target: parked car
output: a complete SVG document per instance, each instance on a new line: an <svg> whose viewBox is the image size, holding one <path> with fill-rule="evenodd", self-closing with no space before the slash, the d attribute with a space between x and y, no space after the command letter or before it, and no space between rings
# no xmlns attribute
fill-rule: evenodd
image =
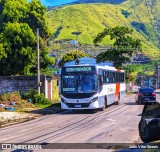
<svg viewBox="0 0 160 152"><path fill-rule="evenodd" d="M138 104L146 103L148 101L156 101L156 93L155 93L153 88L145 87L144 88L142 87L140 88L139 88L136 94L135 99L135 100L137 103Z"/></svg>
<svg viewBox="0 0 160 152"><path fill-rule="evenodd" d="M141 138L142 141L145 142L150 142L158 140L160 140L160 103L156 102L146 102L145 107L144 105L143 111L141 116L141 120L140 120L138 128L139 128L139 134Z"/></svg>

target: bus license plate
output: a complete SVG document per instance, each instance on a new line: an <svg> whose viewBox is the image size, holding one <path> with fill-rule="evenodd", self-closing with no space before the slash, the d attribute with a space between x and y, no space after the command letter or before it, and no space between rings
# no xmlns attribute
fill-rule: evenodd
<svg viewBox="0 0 160 152"><path fill-rule="evenodd" d="M75 108L81 108L81 105L75 105Z"/></svg>
<svg viewBox="0 0 160 152"><path fill-rule="evenodd" d="M150 99L148 98L144 98L144 100L148 101Z"/></svg>

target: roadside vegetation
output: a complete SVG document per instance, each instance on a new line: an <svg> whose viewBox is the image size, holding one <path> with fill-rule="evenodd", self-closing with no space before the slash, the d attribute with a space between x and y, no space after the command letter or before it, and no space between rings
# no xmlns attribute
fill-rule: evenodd
<svg viewBox="0 0 160 152"><path fill-rule="evenodd" d="M36 90L31 90L25 93L26 94L22 94L18 91L16 91L9 93L5 93L0 96L0 112L8 111L12 111L21 112L30 111L38 109L50 107L50 106L53 107L57 106L58 101L54 103L54 102L48 99L43 95L45 94L38 94L38 91ZM58 100L58 97L57 98Z"/></svg>
<svg viewBox="0 0 160 152"><path fill-rule="evenodd" d="M1 112L6 111L23 111L26 109L24 108L28 108L35 109L36 108L35 105L28 101L23 98L22 97L20 93L21 92L16 91L9 93L5 93L0 96L0 104Z"/></svg>
<svg viewBox="0 0 160 152"><path fill-rule="evenodd" d="M123 68L124 69L126 73L125 72L126 76L125 74L126 80L126 82L132 81L134 82L136 80L137 76L154 76L155 68L156 70L156 65L159 65L160 63L160 61L158 60L156 60L149 63L145 64L136 64L128 65L124 65Z"/></svg>

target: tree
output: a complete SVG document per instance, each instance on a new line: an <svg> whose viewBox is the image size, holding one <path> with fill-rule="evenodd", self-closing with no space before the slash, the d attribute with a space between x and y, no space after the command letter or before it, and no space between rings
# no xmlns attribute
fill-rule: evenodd
<svg viewBox="0 0 160 152"><path fill-rule="evenodd" d="M134 53L140 50L141 50L141 45L140 40L132 38L126 34L131 34L132 32L133 31L126 27L116 27L114 28L108 28L103 31L103 32L98 34L96 38L94 39L94 43L101 42L104 37L108 35L110 35L110 39L112 40L114 39L115 41L112 48L110 48L106 51L101 53L97 56L97 61L110 61L114 62L114 66L117 68L120 68L124 62L129 62L130 60L130 58L133 54Z"/></svg>
<svg viewBox="0 0 160 152"><path fill-rule="evenodd" d="M37 69L36 67L37 61L37 55L36 46L37 48L36 39L36 29L39 28L40 30L40 53L41 57L40 60L41 66L40 64L41 69L45 69L48 64L52 65L54 62L54 60L48 56L49 51L45 47L46 38L51 37L44 17L46 8L42 6L39 0L33 0L29 3L25 0L0 0L0 70L0 75L24 75L22 74L28 75L35 74Z"/></svg>
<svg viewBox="0 0 160 152"><path fill-rule="evenodd" d="M69 52L64 55L63 55L62 59L59 63L60 66L62 66L67 62L72 61L76 59L77 59L76 53L75 49L74 51ZM83 53L85 52L79 51L78 52L78 58L86 57L90 57L90 55Z"/></svg>
<svg viewBox="0 0 160 152"><path fill-rule="evenodd" d="M5 25L3 33L3 37L5 38L6 48L7 46L6 52L7 56L6 58L2 58L1 61L3 64L1 65L4 73L2 73L2 75L19 74L28 73L30 72L26 70L28 70L33 66L35 65L36 55L36 51L33 50L32 47L35 46L36 42L36 38L30 27L25 23L10 23L10 22Z"/></svg>
<svg viewBox="0 0 160 152"><path fill-rule="evenodd" d="M27 22L34 32L35 33L37 29L37 27L38 27L40 31L41 41L44 48L46 41L47 37L48 39L51 35L51 33L50 33L48 28L47 25L45 18L46 7L45 9L45 7L41 5L40 0L32 0L32 2L30 3L28 3L28 17L26 18L26 22Z"/></svg>

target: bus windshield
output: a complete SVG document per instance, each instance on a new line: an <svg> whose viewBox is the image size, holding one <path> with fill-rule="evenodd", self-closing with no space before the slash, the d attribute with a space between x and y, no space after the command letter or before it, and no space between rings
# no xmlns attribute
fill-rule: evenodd
<svg viewBox="0 0 160 152"><path fill-rule="evenodd" d="M74 74L76 73L69 75L63 75L62 78L62 84L61 88L63 93L89 93L96 92L98 88L98 84L97 77L95 74Z"/></svg>

